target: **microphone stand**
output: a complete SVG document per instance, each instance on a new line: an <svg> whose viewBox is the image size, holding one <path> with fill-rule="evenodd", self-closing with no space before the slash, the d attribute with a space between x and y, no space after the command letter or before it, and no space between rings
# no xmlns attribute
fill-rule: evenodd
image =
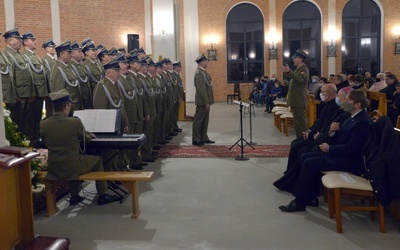
<svg viewBox="0 0 400 250"><path fill-rule="evenodd" d="M240 101L239 103L240 107L239 111L240 115L240 132L241 136L239 140L230 147L229 149L230 151L233 147L237 145L238 146L241 148L241 154L236 156L235 159L236 160L242 161L249 160L249 158L245 156L244 155L244 148L248 145L252 148L254 149L254 147L243 138L243 103ZM240 141L240 146L239 144ZM250 115L251 117L251 114Z"/></svg>
<svg viewBox="0 0 400 250"><path fill-rule="evenodd" d="M250 119L250 141L249 145L257 145L257 143L252 141L252 104L251 102L249 107Z"/></svg>

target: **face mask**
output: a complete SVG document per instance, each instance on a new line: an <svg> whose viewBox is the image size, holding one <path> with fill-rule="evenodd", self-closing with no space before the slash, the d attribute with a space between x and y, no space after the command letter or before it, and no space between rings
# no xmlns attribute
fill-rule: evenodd
<svg viewBox="0 0 400 250"><path fill-rule="evenodd" d="M321 101L325 102L326 98L324 94L322 93L320 93L320 96L319 94Z"/></svg>
<svg viewBox="0 0 400 250"><path fill-rule="evenodd" d="M271 78L271 81L275 81L277 79L275 78Z"/></svg>
<svg viewBox="0 0 400 250"><path fill-rule="evenodd" d="M341 107L344 111L349 112L353 110L353 105L355 105L346 101L342 103L341 106Z"/></svg>
<svg viewBox="0 0 400 250"><path fill-rule="evenodd" d="M316 83L318 81L316 79L312 79L312 83Z"/></svg>
<svg viewBox="0 0 400 250"><path fill-rule="evenodd" d="M354 86L356 84L353 82L349 82L349 86Z"/></svg>
<svg viewBox="0 0 400 250"><path fill-rule="evenodd" d="M337 106L341 107L341 104L338 96L337 98L336 96L335 100L335 104L336 102Z"/></svg>

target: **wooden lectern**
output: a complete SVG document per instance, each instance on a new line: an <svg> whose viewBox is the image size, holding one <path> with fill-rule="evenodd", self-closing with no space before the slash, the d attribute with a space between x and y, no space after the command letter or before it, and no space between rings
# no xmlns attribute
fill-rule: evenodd
<svg viewBox="0 0 400 250"><path fill-rule="evenodd" d="M0 147L1 158L5 161L0 161L0 249L5 250L23 247L25 245L34 239L34 220L33 215L32 190L30 164L30 160L38 156L38 153L31 152L22 156L3 154Z"/></svg>
<svg viewBox="0 0 400 250"><path fill-rule="evenodd" d="M184 100L180 103L179 112L178 120L181 121L193 121L193 116L188 116L186 113L186 93L184 93Z"/></svg>

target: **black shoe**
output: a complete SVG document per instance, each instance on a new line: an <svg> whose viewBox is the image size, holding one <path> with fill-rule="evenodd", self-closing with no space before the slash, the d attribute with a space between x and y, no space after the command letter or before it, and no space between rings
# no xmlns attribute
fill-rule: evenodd
<svg viewBox="0 0 400 250"><path fill-rule="evenodd" d="M75 205L83 201L84 199L84 197L77 195L78 196L71 197L69 202L71 206L72 205Z"/></svg>
<svg viewBox="0 0 400 250"><path fill-rule="evenodd" d="M158 151L152 151L152 156L157 156L159 154Z"/></svg>
<svg viewBox="0 0 400 250"><path fill-rule="evenodd" d="M268 113L271 113L273 111L269 110Z"/></svg>
<svg viewBox="0 0 400 250"><path fill-rule="evenodd" d="M280 206L279 209L284 212L292 212L301 211L305 211L306 206L298 204L298 203L295 199L289 203L289 205L284 206Z"/></svg>
<svg viewBox="0 0 400 250"><path fill-rule="evenodd" d="M153 149L156 150L160 150L161 148L161 146L157 145L153 146Z"/></svg>
<svg viewBox="0 0 400 250"><path fill-rule="evenodd" d="M144 162L140 162L139 165L142 167L148 166L148 164Z"/></svg>
<svg viewBox="0 0 400 250"><path fill-rule="evenodd" d="M315 199L312 199L306 203L307 206L318 207L319 205L319 200L317 198L313 198Z"/></svg>
<svg viewBox="0 0 400 250"><path fill-rule="evenodd" d="M148 158L146 159L142 159L142 161L147 162L155 162L155 159L153 158Z"/></svg>
<svg viewBox="0 0 400 250"><path fill-rule="evenodd" d="M129 168L132 170L143 170L143 167L139 164L137 164L131 167ZM146 164L147 166L147 163Z"/></svg>
<svg viewBox="0 0 400 250"><path fill-rule="evenodd" d="M177 133L182 132L182 129L178 128L173 130L175 131L173 132L179 132Z"/></svg>
<svg viewBox="0 0 400 250"><path fill-rule="evenodd" d="M173 137L171 136L166 136L165 139L166 140L168 141L173 139Z"/></svg>
<svg viewBox="0 0 400 250"><path fill-rule="evenodd" d="M192 145L197 146L204 146L204 143L200 141L194 141L193 140Z"/></svg>
<svg viewBox="0 0 400 250"><path fill-rule="evenodd" d="M117 201L120 201L121 199L121 198L115 195L104 194L104 195L99 196L98 199L98 205L103 205Z"/></svg>
<svg viewBox="0 0 400 250"><path fill-rule="evenodd" d="M202 143L203 143L206 144L204 143L211 144L215 143L215 141L210 140L205 140L207 141L202 141Z"/></svg>
<svg viewBox="0 0 400 250"><path fill-rule="evenodd" d="M175 132L171 132L167 135L172 136L177 136L179 134Z"/></svg>

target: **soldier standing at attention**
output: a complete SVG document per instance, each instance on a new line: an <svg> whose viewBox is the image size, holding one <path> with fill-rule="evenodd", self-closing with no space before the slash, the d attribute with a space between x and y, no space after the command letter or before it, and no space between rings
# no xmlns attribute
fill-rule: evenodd
<svg viewBox="0 0 400 250"><path fill-rule="evenodd" d="M51 85L50 86L51 92L58 91L65 88L69 93L72 100L70 111L72 117L74 110L82 110L81 94L80 92L78 76L75 74L69 66L71 59L71 45L70 41L66 41L61 44L55 48L56 50L58 60L57 60L52 69L50 80Z"/></svg>
<svg viewBox="0 0 400 250"><path fill-rule="evenodd" d="M209 60L203 53L197 57L195 61L198 65L197 70L196 68L194 79L194 83L196 88L195 99L196 109L193 121L192 132L192 144L198 146L202 146L206 143L215 143L215 141L211 141L207 135L209 119L210 110L210 106L214 103L213 88L211 77L206 70Z"/></svg>
<svg viewBox="0 0 400 250"><path fill-rule="evenodd" d="M174 110L172 119L174 132L182 132L182 129L178 127L177 120L178 122L179 116L179 112L180 106L182 102L184 99L184 95L183 82L181 77L180 74L182 68L181 63L181 61L177 61L172 64L173 68L172 74L176 80L177 84L173 87L175 87L175 92L178 100L177 101L174 106Z"/></svg>
<svg viewBox="0 0 400 250"><path fill-rule="evenodd" d="M79 175L92 171L103 171L103 165L101 157L92 155L86 155L80 154L80 150L79 146L81 142L85 143L90 141L94 135L86 131L80 119L73 117L68 117L70 113L71 101L68 91L64 89L56 92L50 93L50 97L53 103L54 111L53 116L42 121L40 125L41 136L48 149L48 173L46 178L64 181L68 181L71 196L70 201L70 205L75 205L85 199L79 195L81 187L79 179ZM107 189L107 185L105 181L96 181L96 189L98 194L97 205L103 205L112 202L120 200L119 197L110 195L105 193Z"/></svg>
<svg viewBox="0 0 400 250"><path fill-rule="evenodd" d="M12 65L11 69L12 74L14 77L14 86L16 91L17 97L17 102L11 106L10 110L11 114L11 118L18 126L18 130L24 134L26 134L26 115L28 111L29 100L30 101L34 100L35 96L34 88L31 75L30 68L23 55L19 52L22 47L22 37L19 33L17 29L13 29L6 32L3 36L5 39L7 45L4 50L4 54Z"/></svg>
<svg viewBox="0 0 400 250"><path fill-rule="evenodd" d="M17 100L17 95L14 83L13 71L12 64L8 59L4 53L4 52L0 51L0 63L1 77L2 85L3 101L5 104L7 109L9 110L16 104Z"/></svg>
<svg viewBox="0 0 400 250"><path fill-rule="evenodd" d="M27 135L32 143L39 139L40 133L39 128L42 115L44 101L47 96L48 98L48 90L46 84L46 77L44 67L40 58L35 54L36 44L36 37L30 32L28 32L23 35L23 44L25 49L21 53L25 58L30 68L34 90L35 97L31 99L28 105L28 112L24 115L26 118L26 126L25 130Z"/></svg>
<svg viewBox="0 0 400 250"><path fill-rule="evenodd" d="M103 77L104 73L103 67L100 64L97 59L97 50L93 42L89 41L89 42L85 44L82 48L82 52L83 52L86 58L84 62L83 61L83 66L86 67L89 77L92 93L97 85Z"/></svg>
<svg viewBox="0 0 400 250"><path fill-rule="evenodd" d="M75 74L77 77L79 81L79 85L81 96L80 95L82 105L82 109L91 109L93 108L93 104L91 87L89 82L89 78L87 70L82 64L83 55L81 50L81 46L79 45L75 42L74 41L71 45L72 52L71 53L71 60L69 66Z"/></svg>
<svg viewBox="0 0 400 250"><path fill-rule="evenodd" d="M289 89L287 97L287 103L291 108L293 115L295 126L296 137L298 138L302 136L302 132L307 130L306 104L306 98L307 88L309 81L309 70L307 66L304 61L306 60L308 56L307 53L299 49L298 49L293 57L293 61L295 66L297 67L295 71L292 71L287 64L282 67L283 72L287 73L291 79L289 86Z"/></svg>
<svg viewBox="0 0 400 250"><path fill-rule="evenodd" d="M119 86L118 85L117 81L120 75L120 68L118 60L114 60L104 65L105 77L97 84L95 89L93 93L93 105L95 109L117 109L121 111L122 126L121 130L123 133L127 133L129 128L129 124L128 120L126 116L124 105L124 97ZM124 165L118 165L116 157L114 157L104 165L105 171L125 171L126 169ZM116 150L106 150L101 153L103 160L110 159L112 155L114 155Z"/></svg>
<svg viewBox="0 0 400 250"><path fill-rule="evenodd" d="M161 76L165 83L166 89L167 106L165 111L164 114L164 125L163 125L165 129L165 140L172 140L172 136L176 136L178 134L177 133L173 131L172 124L170 121L171 113L172 113L173 105L175 102L175 94L173 90L173 80L171 75L169 74L168 69L169 59L165 58L161 60L162 64L162 72Z"/></svg>
<svg viewBox="0 0 400 250"><path fill-rule="evenodd" d="M45 49L46 53L45 57L42 59L42 63L43 63L46 76L46 84L48 92L50 93L50 80L51 70L56 61L55 54L56 56L56 49L55 51L56 44L50 39L48 40L42 44L42 48ZM51 101L48 96L45 101L46 111L46 117L51 117L53 112L52 101Z"/></svg>

